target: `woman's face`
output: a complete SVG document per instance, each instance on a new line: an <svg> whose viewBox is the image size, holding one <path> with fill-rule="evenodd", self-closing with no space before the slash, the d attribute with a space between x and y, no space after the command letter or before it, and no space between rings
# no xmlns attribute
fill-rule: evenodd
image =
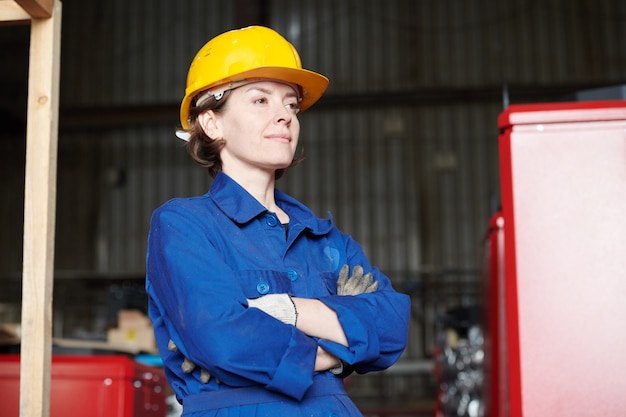
<svg viewBox="0 0 626 417"><path fill-rule="evenodd" d="M209 136L218 139L223 137L225 144L220 153L224 173L239 172L243 170L260 170L272 173L276 170L288 167L292 162L298 142L300 125L297 118L298 98L294 87L284 83L269 81L261 81L244 85L232 91L223 109L218 113L209 111L207 116L210 120L208 126L206 118L200 122L216 131L205 131Z"/></svg>

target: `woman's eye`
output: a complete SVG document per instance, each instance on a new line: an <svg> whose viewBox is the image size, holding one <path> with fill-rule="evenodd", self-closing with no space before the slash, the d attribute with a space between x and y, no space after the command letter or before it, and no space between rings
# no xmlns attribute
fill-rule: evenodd
<svg viewBox="0 0 626 417"><path fill-rule="evenodd" d="M262 104L267 102L268 101L264 98L259 98L254 101L254 102L258 104Z"/></svg>
<svg viewBox="0 0 626 417"><path fill-rule="evenodd" d="M298 103L289 103L284 106L291 110L296 114L300 111L300 109Z"/></svg>

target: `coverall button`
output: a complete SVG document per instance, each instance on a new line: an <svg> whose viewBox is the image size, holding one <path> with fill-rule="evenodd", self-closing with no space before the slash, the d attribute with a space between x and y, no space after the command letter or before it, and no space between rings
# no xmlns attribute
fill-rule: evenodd
<svg viewBox="0 0 626 417"><path fill-rule="evenodd" d="M329 415L329 417L338 417L338 414L337 414L333 412L332 411Z"/></svg>
<svg viewBox="0 0 626 417"><path fill-rule="evenodd" d="M288 275L291 281L296 281L299 277L299 275L297 271L293 270L289 270L288 273Z"/></svg>
<svg viewBox="0 0 626 417"><path fill-rule="evenodd" d="M270 287L268 283L264 282L259 282L257 285L257 292L262 295L268 294L270 289Z"/></svg>
<svg viewBox="0 0 626 417"><path fill-rule="evenodd" d="M266 217L266 224L271 227L275 227L278 223L278 219L273 215L271 214L267 214Z"/></svg>

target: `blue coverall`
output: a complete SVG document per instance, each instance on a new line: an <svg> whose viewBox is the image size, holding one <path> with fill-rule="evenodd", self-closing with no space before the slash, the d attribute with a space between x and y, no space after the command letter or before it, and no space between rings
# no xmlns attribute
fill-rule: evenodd
<svg viewBox="0 0 626 417"><path fill-rule="evenodd" d="M276 203L290 216L287 232L275 214L267 210L234 180L220 171L214 180L208 193L197 197L172 199L156 210L152 216L148 242L146 287L149 298L149 313L168 380L177 397L183 404L184 416L360 416L359 411L344 393L342 379L351 372L364 373L387 368L399 358L407 342L409 315L409 297L393 290L389 279L370 264L358 243L335 227L330 219L318 219L312 211L286 194L275 190ZM318 299L335 311L347 337L348 347L330 341L313 338L255 308L248 308L247 300L271 293L286 293L292 296ZM354 296L338 296L336 285L339 269L345 264L362 266L380 284L376 292ZM313 371L318 344L347 364L344 375ZM198 368L192 373L184 373L180 368L185 357L197 364ZM213 376L208 383L201 383L199 367L206 370ZM167 348L170 338L179 349L173 352Z"/></svg>

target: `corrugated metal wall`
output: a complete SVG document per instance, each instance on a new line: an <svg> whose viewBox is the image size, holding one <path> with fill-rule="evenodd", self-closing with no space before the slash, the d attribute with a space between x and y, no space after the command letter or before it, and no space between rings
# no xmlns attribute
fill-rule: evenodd
<svg viewBox="0 0 626 417"><path fill-rule="evenodd" d="M509 91L509 101L518 102L570 86L625 83L626 79L626 2L619 0L517 0L415 1L411 0L225 1L112 0L108 2L64 0L61 106L69 109L131 108L149 105L178 103L182 96L188 64L199 47L214 35L257 18L281 32L300 50L305 67L326 74L332 81L325 99L301 116L305 163L291 170L278 184L324 217L329 210L338 225L361 241L370 258L393 278L399 289L414 294L414 320L407 358L427 356L435 338L435 315L447 307L478 302L481 241L490 215L497 208L499 197L496 118L503 106L502 92ZM150 212L169 198L204 193L210 183L206 172L192 164L174 134L176 113L161 123L101 129L75 128L61 131L59 150L58 219L56 262L62 276L141 277L144 270L145 243ZM24 157L21 140L1 140L4 166L10 172L3 179L11 221L3 221L2 254L0 270L4 276L19 274L19 262L20 209L19 159Z"/></svg>
<svg viewBox="0 0 626 417"><path fill-rule="evenodd" d="M346 98L344 106L339 99L330 106L303 115L303 136L309 160L284 181L287 189L323 213L330 208L344 227L349 227L387 268L417 270L427 265L431 268L477 266L476 237L497 202L496 116L502 108L499 99L485 93L503 85L545 85L595 82L609 84L624 81L626 30L623 24L626 6L622 1L267 1L268 24L283 32L301 51L304 64L331 77L330 97ZM82 2L66 0L63 25L62 107L98 108L98 106L176 103L182 94L186 68L195 50L214 34L236 26L235 2ZM157 151L164 147L165 155L175 155L181 170L196 179L194 166L187 166L171 133L174 125L96 132L61 132L61 158L77 169L82 149L88 155L94 145L99 157L87 164L93 172L88 176L112 175L116 164L137 163L158 173L155 164L173 165ZM378 180L390 205L380 203L381 195L359 196L383 220L406 212L415 224L409 224L412 260L401 260L396 254L394 264L378 236L370 239L376 224L365 212L351 221L350 201L342 201L341 193L332 187L347 187L348 179L376 186ZM171 181L171 189L158 174L134 179L141 188L160 190L141 198L141 204L131 200L140 194L129 190L125 204L131 209L98 214L98 227L111 230L107 222L123 224L128 218L145 218L145 208L136 213L131 210L160 203L162 196L199 191L191 188L182 191ZM346 151L385 157L376 176L365 173L340 181L327 179L336 165L345 163ZM120 252L129 253L110 265L104 243L99 244L97 270L104 272L142 272L142 264L135 255L142 247ZM67 192L68 207L83 207L86 194L94 191ZM98 184L102 193L88 199L122 198L123 194ZM59 191L85 189L74 177L60 184ZM111 246L142 245L140 238L120 244L114 238L98 237ZM298 190L300 170L317 194ZM384 163L394 159L393 151L406 159L386 170ZM403 187L388 187L402 175Z"/></svg>

